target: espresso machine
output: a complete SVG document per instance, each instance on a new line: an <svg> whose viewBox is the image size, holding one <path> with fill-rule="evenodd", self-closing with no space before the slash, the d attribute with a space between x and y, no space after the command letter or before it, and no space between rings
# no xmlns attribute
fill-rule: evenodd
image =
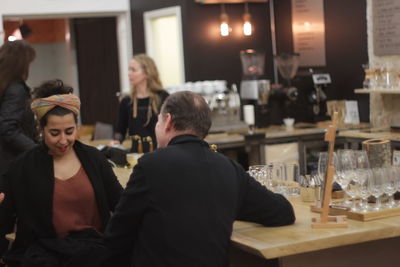
<svg viewBox="0 0 400 267"><path fill-rule="evenodd" d="M264 78L265 53L250 49L240 51L240 55L242 66L243 76L240 87L240 95L243 105L254 105L255 125L257 127L265 127L269 125L268 112L268 103L270 91L270 81Z"/></svg>
<svg viewBox="0 0 400 267"><path fill-rule="evenodd" d="M234 83L229 91L225 81L204 81L201 82L203 89L201 94L206 100L211 110L212 124L210 132L227 132L236 130L246 128L246 124L240 119L240 112L241 104L240 97L235 84ZM205 87L208 90L204 90Z"/></svg>

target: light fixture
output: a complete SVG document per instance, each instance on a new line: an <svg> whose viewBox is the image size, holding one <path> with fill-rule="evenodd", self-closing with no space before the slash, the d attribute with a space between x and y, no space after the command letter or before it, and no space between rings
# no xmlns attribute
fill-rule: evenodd
<svg viewBox="0 0 400 267"><path fill-rule="evenodd" d="M252 35L252 31L251 16L248 9L248 4L249 3L245 2L245 12L243 16L243 34L246 36L248 36Z"/></svg>
<svg viewBox="0 0 400 267"><path fill-rule="evenodd" d="M220 25L220 32L221 36L228 36L230 32L229 22L229 18L225 10L225 5L223 4L221 4Z"/></svg>

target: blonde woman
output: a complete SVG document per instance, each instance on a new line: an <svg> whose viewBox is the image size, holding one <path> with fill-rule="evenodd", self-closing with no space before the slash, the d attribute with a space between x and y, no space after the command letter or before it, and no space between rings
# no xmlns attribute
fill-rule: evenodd
<svg viewBox="0 0 400 267"><path fill-rule="evenodd" d="M157 68L153 60L145 54L138 54L133 57L129 66L129 78L132 88L131 94L120 101L118 119L116 127L115 140L120 143L125 139L127 131L129 136L135 136L140 139L139 143L143 142L141 149L137 143L132 146L132 152L137 152L142 149L146 152L150 149L149 142L151 137L152 146L156 148L155 127L157 120L157 115L159 114L161 105L169 94L163 88L159 76Z"/></svg>

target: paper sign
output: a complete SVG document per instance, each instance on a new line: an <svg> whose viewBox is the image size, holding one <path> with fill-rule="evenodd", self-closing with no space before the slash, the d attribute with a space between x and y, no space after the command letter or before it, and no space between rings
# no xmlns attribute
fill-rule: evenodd
<svg viewBox="0 0 400 267"><path fill-rule="evenodd" d="M346 101L345 104L346 111L344 121L344 123L353 124L358 124L360 123L359 116L358 105L357 101Z"/></svg>
<svg viewBox="0 0 400 267"><path fill-rule="evenodd" d="M300 66L326 66L325 45L325 36L324 13L324 9L323 0L292 0L292 27L294 46L295 52L300 54Z"/></svg>

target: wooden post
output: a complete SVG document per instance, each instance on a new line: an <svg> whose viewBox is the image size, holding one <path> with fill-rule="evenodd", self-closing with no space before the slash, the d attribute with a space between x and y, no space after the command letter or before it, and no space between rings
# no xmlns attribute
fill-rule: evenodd
<svg viewBox="0 0 400 267"><path fill-rule="evenodd" d="M329 142L328 158L327 165L326 177L324 181L325 186L323 195L322 210L320 218L312 218L312 228L347 228L346 216L329 216L329 213L332 189L333 178L335 171L333 160L333 154L336 135L337 124L338 118L338 113L334 112L332 121L332 125L329 126L325 135L325 141Z"/></svg>

